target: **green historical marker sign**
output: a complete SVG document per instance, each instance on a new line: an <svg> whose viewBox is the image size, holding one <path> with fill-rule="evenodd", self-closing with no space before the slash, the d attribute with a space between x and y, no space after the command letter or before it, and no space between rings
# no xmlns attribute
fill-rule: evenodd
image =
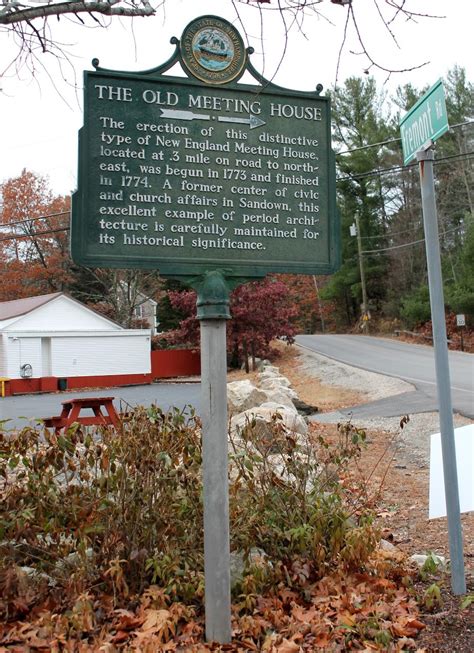
<svg viewBox="0 0 474 653"><path fill-rule="evenodd" d="M164 276L188 276L219 268L232 277L263 277L267 272L330 273L339 265L339 224L335 201L335 167L330 138L330 101L316 93L285 90L264 80L251 65L239 33L226 21L209 15L194 20L184 32L171 59L161 67L139 73L97 69L84 74L84 124L79 137L79 182L73 199L72 254L75 261L86 266L158 269ZM178 61L189 77L183 78L164 74ZM256 85L236 83L246 69L260 83Z"/></svg>
<svg viewBox="0 0 474 653"><path fill-rule="evenodd" d="M400 121L400 128L404 161L405 165L411 161L415 156L417 150L430 140L434 141L449 129L444 90L442 80L438 80L424 95Z"/></svg>
<svg viewBox="0 0 474 653"><path fill-rule="evenodd" d="M144 268L158 270L162 276L183 278L197 290L197 315L201 326L204 544L206 639L227 644L231 639L229 519L228 514L228 462L226 382L226 321L229 317L229 296L232 286L274 272L317 274L334 272L340 261L339 221L335 203L335 168L330 139L330 102L318 94L292 91L272 85L253 68L239 33L230 23L214 16L203 16L188 24L170 60L156 69L137 73L99 69L84 75L84 124L79 137L79 187L73 198L71 245L73 259L79 264L97 267ZM183 78L166 74L178 61L187 77ZM257 86L238 82L246 70L258 81Z"/></svg>

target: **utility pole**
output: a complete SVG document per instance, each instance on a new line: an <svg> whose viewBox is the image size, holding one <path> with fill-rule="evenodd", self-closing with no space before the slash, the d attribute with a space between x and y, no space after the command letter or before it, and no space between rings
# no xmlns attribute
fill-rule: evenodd
<svg viewBox="0 0 474 653"><path fill-rule="evenodd" d="M322 308L319 292L319 287L317 282L316 275L313 275L313 280L317 296L318 309L321 323L321 329L324 334L325 331L325 323Z"/></svg>
<svg viewBox="0 0 474 653"><path fill-rule="evenodd" d="M356 223L355 228L357 239L360 274L362 293L362 324L363 332L367 335L369 332L368 307L366 286L366 282L363 258L359 216L358 211L355 214L355 219ZM351 235L354 235L353 230L353 224L351 230Z"/></svg>

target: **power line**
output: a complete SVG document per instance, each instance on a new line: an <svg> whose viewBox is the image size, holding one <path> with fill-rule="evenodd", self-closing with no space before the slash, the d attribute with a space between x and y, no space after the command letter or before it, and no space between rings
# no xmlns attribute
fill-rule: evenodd
<svg viewBox="0 0 474 653"><path fill-rule="evenodd" d="M381 239L392 238L396 236L408 233L412 233L416 231L416 227L412 227L412 228L394 232L389 232L381 234L370 236L361 236L361 240L368 240ZM444 219L448 219L453 217L459 214L459 210L452 213L442 213L441 218ZM422 226L422 222L420 219L420 223L418 229ZM470 220L469 216L464 220ZM459 225L460 228L464 225ZM396 211L393 215L396 215Z"/></svg>
<svg viewBox="0 0 474 653"><path fill-rule="evenodd" d="M355 179L378 175L407 168L414 168L418 163L413 163L406 166L396 166L379 170L336 178L336 181L341 181L349 179ZM60 216L70 215L71 210L34 217L11 223L6 223L0 224L0 228L12 227L23 224ZM59 229L42 231L29 234L16 235L0 239L0 242L4 242L17 239L28 238L62 232L63 231L68 231L71 227L65 227ZM435 164L452 159L459 159L472 160L474 151L455 155L446 156L435 160ZM424 241L424 239L410 243L379 250L366 250L361 253L374 253L387 251L419 243ZM337 154L341 154L359 150L401 140L398 138L370 145L365 146ZM394 236L412 230L407 230L393 234L374 236L366 236L361 238L382 238ZM474 123L474 121L469 121L452 126L452 128Z"/></svg>
<svg viewBox="0 0 474 653"><path fill-rule="evenodd" d="M375 143L362 146L350 150L346 150L339 152L335 152L336 156L372 148L401 141L401 137L398 137L380 142ZM469 120L467 121L450 126L449 129L453 129L467 125L474 124L474 121Z"/></svg>
<svg viewBox="0 0 474 653"><path fill-rule="evenodd" d="M360 253L364 254L367 254L380 253L397 249L403 248L424 242L425 240L424 238L419 240L395 246L384 248L373 250L364 250Z"/></svg>
<svg viewBox="0 0 474 653"><path fill-rule="evenodd" d="M70 230L70 227L66 227L58 229L41 231L31 234L25 234L12 236L0 239L0 242L4 242L46 235L62 232ZM425 238L414 241L385 248L370 250L361 250L361 254L378 254L394 250L405 248L425 242ZM458 227L447 230L440 234L439 240L447 234L462 229L463 225L458 226ZM354 256L344 260L344 262L358 258ZM389 238L391 235L387 235Z"/></svg>
<svg viewBox="0 0 474 653"><path fill-rule="evenodd" d="M364 173L354 174L346 174L345 176L336 178L336 182L353 179L357 179L375 176L391 172L400 171L411 168L413 168L419 164L415 162L405 166L403 165L395 166L388 168L384 168ZM457 159L472 160L474 153L474 151L454 155L445 156L434 160L434 166L446 160Z"/></svg>
<svg viewBox="0 0 474 653"><path fill-rule="evenodd" d="M397 142L401 141L400 137L395 138L376 143L362 146L350 150L346 150L339 152L335 152L336 156L337 156L367 149Z"/></svg>
<svg viewBox="0 0 474 653"><path fill-rule="evenodd" d="M402 244L380 249L370 250L364 250L360 252L363 254L369 254L380 253L384 252L398 249L422 243L425 241L425 238L407 243ZM458 231L464 227L464 225L459 225L459 226L443 231L439 236L439 240L447 234L453 232Z"/></svg>
<svg viewBox="0 0 474 653"><path fill-rule="evenodd" d="M65 227L57 229L41 231L30 234L23 234L11 236L4 238L0 238L0 242L4 242L12 240L16 240L28 238L32 238L38 236L47 235L61 232L70 230L70 227Z"/></svg>
<svg viewBox="0 0 474 653"><path fill-rule="evenodd" d="M37 236L48 235L70 230L69 226L52 230L47 230L36 232L29 234L12 235L4 238L0 238L0 242L4 242L8 241L28 238L32 238ZM387 251L419 243L424 241L424 239L419 240L408 243L387 248L372 250L363 250L362 253L375 253ZM379 236L361 236L361 238L369 239L380 238L391 238L394 236L413 231L411 230L404 230L399 232L383 234ZM442 236L448 233L462 229L466 226L464 225L458 225L458 226L444 231L441 235ZM62 214L54 214L58 216Z"/></svg>
<svg viewBox="0 0 474 653"><path fill-rule="evenodd" d="M378 235L368 236L361 236L362 241L363 240L369 240L389 238L400 235L408 233L412 233L417 230L415 229L417 228L410 228L412 229L408 229L396 232L390 232ZM421 223L420 221L420 225L421 227Z"/></svg>
<svg viewBox="0 0 474 653"><path fill-rule="evenodd" d="M27 223L34 222L40 220L46 219L63 215L70 215L70 211L62 211L64 212L55 213L42 216L33 217L19 221L6 223L2 223L0 226L1 227L5 226L6 227L14 226Z"/></svg>

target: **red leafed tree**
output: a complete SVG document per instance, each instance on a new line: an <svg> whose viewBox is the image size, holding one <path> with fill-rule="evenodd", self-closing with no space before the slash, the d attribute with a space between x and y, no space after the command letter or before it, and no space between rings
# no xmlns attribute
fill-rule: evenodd
<svg viewBox="0 0 474 653"><path fill-rule="evenodd" d="M0 187L2 206L0 213L0 232L2 284L0 288L0 300L7 300L61 290L69 279L68 227L69 223L70 197L53 196L46 178L24 169L20 176L6 181Z"/></svg>
<svg viewBox="0 0 474 653"><path fill-rule="evenodd" d="M288 288L289 297L296 306L297 310L296 324L299 333L314 333L321 330L322 332L335 329L334 314L334 304L332 301L322 300L319 295L321 290L327 281L328 277L322 276L285 274L278 276Z"/></svg>
<svg viewBox="0 0 474 653"><path fill-rule="evenodd" d="M288 287L281 281L270 277L263 281L247 283L238 287L231 293L230 304L231 319L227 326L227 349L236 364L248 354L263 357L270 353L270 342L276 338L282 338L289 343L293 342L296 329L294 321L297 314L297 308L288 296ZM193 290L182 292L170 292L169 296L172 307L181 311L187 316L181 321L178 329L168 332L166 339L169 344L187 344L197 346L199 342L199 323L196 317L196 294Z"/></svg>

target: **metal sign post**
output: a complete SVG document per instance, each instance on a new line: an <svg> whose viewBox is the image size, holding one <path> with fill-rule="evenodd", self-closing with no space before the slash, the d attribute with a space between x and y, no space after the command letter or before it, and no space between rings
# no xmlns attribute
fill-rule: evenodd
<svg viewBox="0 0 474 653"><path fill-rule="evenodd" d="M450 378L444 305L443 289L433 171L434 154L430 145L429 149L418 151L416 155L419 165L426 250L436 370L445 492L448 524L448 530L451 565L451 581L452 589L455 594L464 594L466 590L458 482L452 410Z"/></svg>
<svg viewBox="0 0 474 653"><path fill-rule="evenodd" d="M437 139L449 129L444 90L442 80L438 80L401 119L400 124L404 162L406 164L416 157L419 163L419 167L429 286L435 357L444 478L452 575L451 580L453 592L458 595L466 592L457 469L452 410L450 379L441 264L433 171L434 154L432 150L433 141Z"/></svg>
<svg viewBox="0 0 474 653"><path fill-rule="evenodd" d="M460 334L460 341L461 351L464 352L464 348L463 331L466 325L465 316L464 314L457 314L456 317L456 326L458 327Z"/></svg>

